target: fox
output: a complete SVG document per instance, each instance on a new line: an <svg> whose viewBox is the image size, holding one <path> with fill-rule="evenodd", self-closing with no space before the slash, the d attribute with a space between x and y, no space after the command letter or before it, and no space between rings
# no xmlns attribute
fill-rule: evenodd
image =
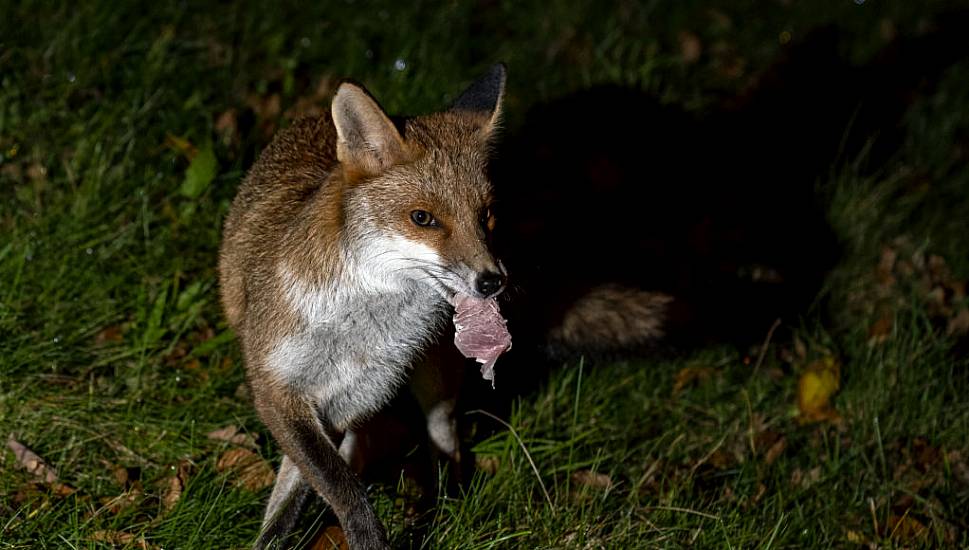
<svg viewBox="0 0 969 550"><path fill-rule="evenodd" d="M505 66L497 63L441 112L406 118L391 118L364 86L348 80L339 84L326 115L298 120L275 136L244 178L226 216L219 258L220 297L226 318L239 339L254 408L280 448L283 456L254 548L284 547L311 495L322 497L336 515L351 549L388 549L388 538L353 464L358 449L353 429L387 404L408 378L427 417L428 436L437 452L452 462L460 461L453 397L465 362L446 341L449 314L457 296L492 299L507 287L508 273L492 247L495 224L493 190L486 168L500 124L506 79Z"/></svg>

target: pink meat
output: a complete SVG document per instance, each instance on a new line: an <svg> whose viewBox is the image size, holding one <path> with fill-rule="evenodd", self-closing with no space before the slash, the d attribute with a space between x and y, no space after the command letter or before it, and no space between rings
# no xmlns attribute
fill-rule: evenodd
<svg viewBox="0 0 969 550"><path fill-rule="evenodd" d="M473 358L482 363L481 372L483 379L491 381L494 388L494 364L500 355L511 348L511 336L506 327L506 320L501 316L497 302L494 298L488 299L478 299L465 294L457 294L454 299L455 312L453 320L456 329L455 336L455 345L465 357Z"/></svg>

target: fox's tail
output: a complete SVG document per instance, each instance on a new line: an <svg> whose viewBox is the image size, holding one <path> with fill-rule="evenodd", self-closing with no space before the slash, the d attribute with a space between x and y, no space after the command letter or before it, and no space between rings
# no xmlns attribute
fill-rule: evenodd
<svg viewBox="0 0 969 550"><path fill-rule="evenodd" d="M548 351L554 357L573 356L577 353L593 355L613 355L639 351L653 347L663 339L673 297L669 295L610 284L592 288L569 305L557 324L551 328L547 334Z"/></svg>

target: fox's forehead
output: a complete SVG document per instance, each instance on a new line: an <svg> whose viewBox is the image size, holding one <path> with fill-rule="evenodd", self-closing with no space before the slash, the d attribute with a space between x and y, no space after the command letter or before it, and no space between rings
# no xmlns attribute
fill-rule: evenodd
<svg viewBox="0 0 969 550"><path fill-rule="evenodd" d="M481 122L471 114L447 111L406 119L404 126L404 137L410 143L426 149L474 151L479 150L486 153L488 148L487 138L481 131Z"/></svg>
<svg viewBox="0 0 969 550"><path fill-rule="evenodd" d="M462 116L439 114L408 120L404 138L417 154L408 171L416 186L431 199L453 203L453 207L470 206L477 207L490 200L492 193L491 184L487 176L489 146L476 126Z"/></svg>

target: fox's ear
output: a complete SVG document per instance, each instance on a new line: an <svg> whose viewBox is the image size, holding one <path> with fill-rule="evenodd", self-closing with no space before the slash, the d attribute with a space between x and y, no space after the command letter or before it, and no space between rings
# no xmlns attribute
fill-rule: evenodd
<svg viewBox="0 0 969 550"><path fill-rule="evenodd" d="M331 105L331 114L338 134L337 149L337 157L341 164L352 170L368 174L376 174L395 164L402 162L406 159L407 146L396 127L373 98L361 86L345 81L339 87Z"/></svg>
<svg viewBox="0 0 969 550"><path fill-rule="evenodd" d="M450 110L470 114L480 119L481 127L485 134L490 134L497 125L500 119L506 79L506 68L501 62L491 67L487 73L469 86L452 104Z"/></svg>

